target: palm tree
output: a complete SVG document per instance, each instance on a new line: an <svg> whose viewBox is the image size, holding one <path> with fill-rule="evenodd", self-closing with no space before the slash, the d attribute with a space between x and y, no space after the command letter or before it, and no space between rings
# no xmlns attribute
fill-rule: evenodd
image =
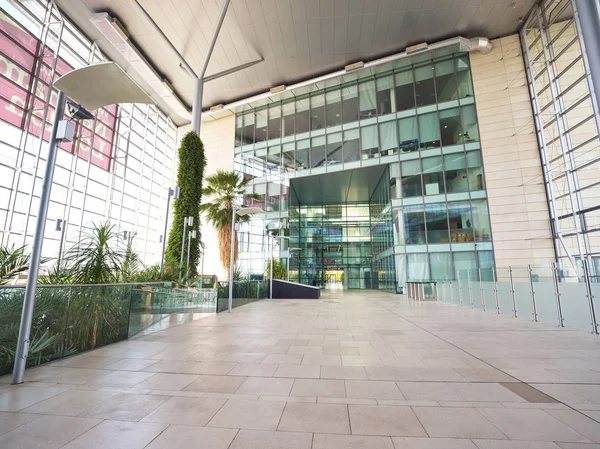
<svg viewBox="0 0 600 449"><path fill-rule="evenodd" d="M0 246L0 285L6 284L16 276L28 270L30 259L30 255L25 252L25 247L14 248L14 246L10 247L6 246Z"/></svg>
<svg viewBox="0 0 600 449"><path fill-rule="evenodd" d="M231 238L232 206L239 197L244 196L248 199L260 199L259 195L251 193L246 193L246 189L252 178L241 179L241 176L233 171L227 171L217 170L216 174L205 178L208 185L202 190L202 195L212 197L210 201L200 206L200 213L206 213L206 220L215 227L218 233L220 260L224 268L229 272L230 268L230 258ZM237 236L236 232L234 243L234 264L237 260L238 253ZM251 219L249 216L236 216L236 223L247 222Z"/></svg>

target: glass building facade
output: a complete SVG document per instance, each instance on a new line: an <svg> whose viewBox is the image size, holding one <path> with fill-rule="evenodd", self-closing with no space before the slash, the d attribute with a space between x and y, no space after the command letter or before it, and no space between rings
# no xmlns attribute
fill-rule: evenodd
<svg viewBox="0 0 600 449"><path fill-rule="evenodd" d="M330 271L343 266L346 286L350 288L391 288L394 283L401 289L407 280L441 280L453 278L457 270L467 268L487 268L494 265L492 242L478 127L468 54L458 53L380 73L358 72L356 80L302 94L293 92L293 96L238 112L236 121L234 168L245 176L253 178L250 188L260 199L247 202L266 210L266 223L255 223L242 230L240 260L248 272L262 272L260 256L270 242L263 229L284 228L289 238L276 241L279 258L287 260L291 280L326 285ZM337 190L335 173L361 170L375 166L384 168L384 172L371 187L363 204L334 198L326 192ZM289 188L301 180L307 187L315 175L326 175L321 182L323 199L307 198L307 188L294 192ZM348 189L359 188L350 182Z"/></svg>

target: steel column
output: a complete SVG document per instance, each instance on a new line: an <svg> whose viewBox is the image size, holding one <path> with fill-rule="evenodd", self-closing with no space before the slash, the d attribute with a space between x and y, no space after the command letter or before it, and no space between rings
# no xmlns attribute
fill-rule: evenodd
<svg viewBox="0 0 600 449"><path fill-rule="evenodd" d="M229 285L228 308L228 312L231 313L232 309L233 283L234 259L235 233L236 210L234 205L232 201L232 215L231 232L230 255L229 278Z"/></svg>
<svg viewBox="0 0 600 449"><path fill-rule="evenodd" d="M553 263L552 266L553 280L554 284L555 296L557 304L557 313L558 323L559 327L564 327L564 321L562 312L561 299L560 300L561 295L559 285L559 279L557 267L555 263Z"/></svg>
<svg viewBox="0 0 600 449"><path fill-rule="evenodd" d="M532 302L532 309L533 321L536 322L538 321L537 316L537 311L535 299L535 292L533 280L532 276L532 272L531 265L528 265L528 274L530 287L530 291Z"/></svg>
<svg viewBox="0 0 600 449"><path fill-rule="evenodd" d="M594 297L591 288L590 278L589 273L589 267L586 259L582 260L583 264L584 277L585 279L587 295L589 305L591 321L592 329L592 333L598 334L598 325L595 313L595 308L593 299Z"/></svg>
<svg viewBox="0 0 600 449"><path fill-rule="evenodd" d="M512 271L512 267L509 266L509 267L510 289L512 301L513 309L513 315L516 319L517 313L515 295L513 277Z"/></svg>

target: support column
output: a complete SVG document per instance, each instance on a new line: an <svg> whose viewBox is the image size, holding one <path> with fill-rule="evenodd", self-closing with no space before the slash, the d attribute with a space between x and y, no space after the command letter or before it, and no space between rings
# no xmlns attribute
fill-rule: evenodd
<svg viewBox="0 0 600 449"><path fill-rule="evenodd" d="M200 136L201 124L202 104L203 92L203 86L204 82L202 78L196 78L194 81L194 94L192 111L191 128L193 132Z"/></svg>

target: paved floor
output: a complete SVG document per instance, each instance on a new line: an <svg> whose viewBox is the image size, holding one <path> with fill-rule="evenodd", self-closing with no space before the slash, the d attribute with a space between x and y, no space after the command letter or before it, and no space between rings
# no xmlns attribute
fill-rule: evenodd
<svg viewBox="0 0 600 449"><path fill-rule="evenodd" d="M25 385L12 388L7 377L0 379L0 448L138 449L338 449L599 449L600 443L600 342L593 335L444 304L410 302L404 297L375 292L326 294L320 301L263 301L213 316L27 371Z"/></svg>

